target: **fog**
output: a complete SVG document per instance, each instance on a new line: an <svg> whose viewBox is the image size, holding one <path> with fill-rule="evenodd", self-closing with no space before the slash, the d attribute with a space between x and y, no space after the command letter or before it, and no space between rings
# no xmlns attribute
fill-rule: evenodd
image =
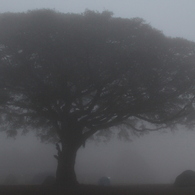
<svg viewBox="0 0 195 195"><path fill-rule="evenodd" d="M108 142L94 142L90 140L86 144L85 148L81 148L78 152L76 166L77 178L82 183L86 183L97 184L98 178L104 175L110 176L113 184L125 184L148 183L173 183L176 176L184 170L189 169L195 170L195 164L194 151L195 147L194 138L195 136L193 131L181 130L171 132L155 132L139 137L133 137L131 142L120 141L114 138ZM9 174L14 174L22 184L24 182L30 183L36 174L46 172L51 173L55 173L57 162L53 156L56 152L54 144L44 144L39 142L33 134L28 134L25 136L19 136L15 139L9 138L7 139L5 134L1 133L0 144L0 154L1 158L0 169L0 179L2 183Z"/></svg>
<svg viewBox="0 0 195 195"><path fill-rule="evenodd" d="M151 183L173 183L176 176L185 170L190 169L195 170L195 160L194 156L195 152L195 132L184 129L180 129L173 132L168 131L164 132L152 132L146 135L139 137L133 137L131 142L120 141L114 138L109 142L105 143L101 142L99 143L90 141L86 143L86 147L79 150L75 168L79 182L84 183L97 183L99 177L105 175L110 176L113 184ZM135 17L139 17L143 18L154 27L164 32L167 36L180 37L195 41L195 29L193 23L195 20L195 1L193 0L136 0L124 0L120 1L114 0L101 0L97 1L93 0L54 0L18 0L13 5L13 0L0 0L0 12L18 12L41 8L49 8L64 12L71 12L80 13L87 9L100 11L107 10L113 11L115 16L130 18ZM13 174L19 179L21 183L30 182L35 174L42 172L55 172L57 164L57 162L53 156L57 152L54 144L43 144L31 133L24 136L17 136L16 139L7 138L5 134L1 132L0 141L0 180L2 184L8 175Z"/></svg>

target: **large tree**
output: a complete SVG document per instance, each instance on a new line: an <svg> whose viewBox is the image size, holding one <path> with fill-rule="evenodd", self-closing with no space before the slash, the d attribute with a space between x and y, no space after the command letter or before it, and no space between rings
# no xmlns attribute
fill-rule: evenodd
<svg viewBox="0 0 195 195"><path fill-rule="evenodd" d="M1 105L1 122L8 134L15 135L18 129L28 130L34 128L42 139L48 141L58 140L61 145L57 145L58 153L57 157L58 163L56 176L58 184L76 185L77 181L74 169L75 160L77 151L92 135L109 128L126 124L131 129L142 132L148 129L139 125L141 120L156 124L173 124L186 121L185 114L193 110L195 71L195 43L179 38L172 38L164 36L161 32L153 28L140 18L126 19L113 17L111 13L106 11L101 13L87 11L82 14L67 14L59 13L49 10L37 10L24 13L8 13L0 15L0 94L5 98ZM127 136L123 128L119 128L119 134Z"/></svg>

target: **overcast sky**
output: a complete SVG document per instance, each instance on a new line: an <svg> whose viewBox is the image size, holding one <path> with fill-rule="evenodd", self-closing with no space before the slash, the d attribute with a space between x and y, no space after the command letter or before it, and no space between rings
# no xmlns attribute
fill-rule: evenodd
<svg viewBox="0 0 195 195"><path fill-rule="evenodd" d="M143 18L154 27L155 27L164 32L166 35L175 37L176 36L183 37L195 41L195 0L0 0L0 12L21 12L33 9L47 8L54 9L58 11L68 13L66 12L80 13L85 11L85 9L100 11L106 10L113 11L115 16L130 18L135 17L139 17Z"/></svg>

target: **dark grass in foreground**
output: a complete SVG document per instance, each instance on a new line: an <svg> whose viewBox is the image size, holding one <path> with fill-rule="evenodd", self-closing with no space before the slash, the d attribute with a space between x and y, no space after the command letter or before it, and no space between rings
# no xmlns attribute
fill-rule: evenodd
<svg viewBox="0 0 195 195"><path fill-rule="evenodd" d="M0 195L6 195L10 194L17 195L67 195L162 195L195 195L195 187L187 188L181 188L175 187L172 185L158 185L154 184L156 185L142 185L120 186L114 186L104 187L89 185L81 185L76 188L67 188L51 186L50 187L44 186L23 185L19 186L0 186Z"/></svg>

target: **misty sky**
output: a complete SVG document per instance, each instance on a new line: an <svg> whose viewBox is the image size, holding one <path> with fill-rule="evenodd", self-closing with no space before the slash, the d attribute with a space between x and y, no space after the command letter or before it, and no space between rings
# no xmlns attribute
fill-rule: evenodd
<svg viewBox="0 0 195 195"><path fill-rule="evenodd" d="M129 182L133 178L137 181L147 181L147 176L151 176L148 180L150 182L172 182L177 174L186 169L191 169L195 170L195 145L194 141L195 137L195 132L181 130L177 132L165 134L153 133L140 138L136 138L130 143L126 143L114 141L105 145L100 144L97 148L95 144L87 145L86 149L81 149L78 155L77 169L79 178L83 179L88 177L95 182L98 176L105 174L117 177L113 171L121 168L128 167L122 171L129 175ZM87 9L100 11L108 10L114 12L114 16L127 18L140 17L144 19L154 27L164 32L167 36L180 37L195 41L195 0L105 0L0 0L0 12L21 12L34 9L47 8L54 9L61 12L68 12L79 13L83 12ZM55 170L56 162L52 155L56 153L55 146L39 144L36 139L31 134L24 138L20 137L15 140L10 139L6 140L6 135L1 135L0 140L0 175L4 176L12 172L24 174L30 174L44 170ZM143 176L143 180L135 179L135 175ZM126 157L126 160L119 155L122 154ZM122 162L126 162L123 166Z"/></svg>

